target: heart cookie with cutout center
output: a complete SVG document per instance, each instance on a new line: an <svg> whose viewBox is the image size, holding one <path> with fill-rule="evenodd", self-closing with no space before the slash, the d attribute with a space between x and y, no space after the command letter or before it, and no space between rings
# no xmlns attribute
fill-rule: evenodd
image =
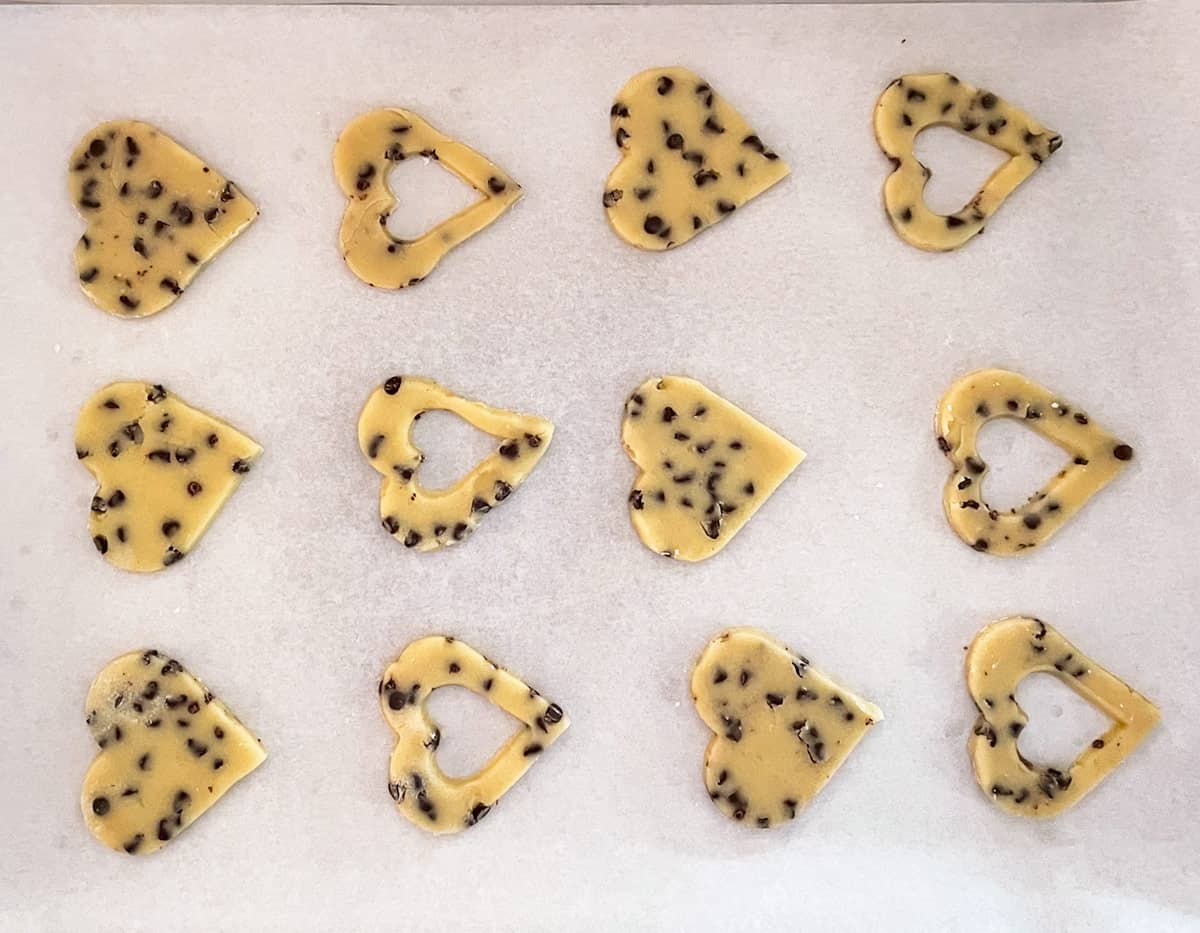
<svg viewBox="0 0 1200 933"><path fill-rule="evenodd" d="M612 132L622 158L607 179L602 201L611 227L624 241L642 249L660 251L679 246L723 219L785 177L790 170L784 161L767 146L736 109L699 76L681 66L649 69L633 77L620 91L610 111Z"/></svg>
<svg viewBox="0 0 1200 933"><path fill-rule="evenodd" d="M475 530L482 516L507 499L517 490L545 454L553 436L554 426L543 418L511 412L457 396L433 381L413 376L393 376L372 392L359 418L358 433L360 448L372 467L383 476L380 495L380 512L384 529L408 548L426 552L462 542ZM412 426L424 412L433 410L448 411L500 441L495 452L482 460L458 482L442 490L428 490L420 484L419 471L425 455L411 441Z"/></svg>
<svg viewBox="0 0 1200 933"><path fill-rule="evenodd" d="M974 637L966 657L966 686L980 714L967 745L977 783L996 805L1011 813L1040 818L1055 816L1077 803L1132 752L1161 718L1157 707L1084 654L1050 626L1035 618L1013 617L987 625ZM1021 755L1017 740L1030 720L1014 698L1017 686L1025 677L1038 671L1053 675L1114 722L1106 733L1092 741L1066 772L1034 765Z"/></svg>
<svg viewBox="0 0 1200 933"><path fill-rule="evenodd" d="M385 670L378 687L383 716L398 737L390 762L388 792L400 812L418 827L436 834L456 833L481 821L501 798L566 730L570 723L560 706L545 699L534 689L463 642L449 636L429 636L408 644L398 659ZM522 725L478 773L464 778L451 778L440 769L435 755L442 737L426 706L432 691L449 684L465 687L511 715Z"/></svg>
<svg viewBox="0 0 1200 933"><path fill-rule="evenodd" d="M648 379L626 400L622 431L622 445L639 470L628 500L632 523L643 543L658 554L686 561L700 561L720 552L805 457L803 451L697 381L679 375Z"/></svg>
<svg viewBox="0 0 1200 933"><path fill-rule="evenodd" d="M335 144L333 159L336 180L349 201L341 224L339 240L343 258L357 277L375 288L400 289L424 280L448 252L492 223L523 196L522 188L514 179L476 150L443 134L414 112L388 107L358 116L345 128ZM481 199L413 240L395 238L387 229L388 217L398 204L386 178L395 163L418 156L435 160L481 195Z"/></svg>
<svg viewBox="0 0 1200 933"><path fill-rule="evenodd" d="M109 848L131 854L146 855L166 845L217 802L230 788L266 760L261 742L195 677L176 661L153 649L125 654L106 665L93 681L87 697L87 724L101 750L87 771L81 791L81 809L89 831Z"/></svg>
<svg viewBox="0 0 1200 933"><path fill-rule="evenodd" d="M698 713L713 734L704 757L704 780L711 799L721 811L735 820L765 829L791 819L816 796L847 758L871 726L884 718L879 708L844 689L774 638L755 629L742 627L725 630L709 642L696 664L691 677L691 694Z"/></svg>
<svg viewBox="0 0 1200 933"><path fill-rule="evenodd" d="M93 395L80 411L75 434L76 455L99 484L90 505L89 528L95 548L114 566L138 572L155 572L177 563L193 549L227 500L232 496L263 450L255 441L226 423L187 404L158 384L129 381L110 384Z"/></svg>
<svg viewBox="0 0 1200 933"><path fill-rule="evenodd" d="M950 525L963 541L982 553L1005 556L1022 553L1046 542L1092 497L1123 471L1133 457L1133 449L1100 426L1087 413L1018 373L990 368L971 373L955 381L939 401L936 418L937 444L953 466L944 491L944 510ZM977 441L980 428L990 420L1001 417L1014 418L1062 448L1072 457L1071 462L1019 507L1002 512L989 506L982 490L989 467L979 455Z"/></svg>
<svg viewBox="0 0 1200 933"><path fill-rule="evenodd" d="M874 129L879 146L892 162L893 168L884 185L884 199L887 216L900 237L913 246L930 251L955 250L983 231L985 223L1022 182L1035 172L1062 144L1062 137L991 92L980 90L949 74L908 74L890 83L875 106ZM916 136L930 126L946 126L1007 153L1011 157L992 174L977 193L961 210L949 215L936 214L925 205L924 191L932 172L917 159L914 150Z"/></svg>
<svg viewBox="0 0 1200 933"><path fill-rule="evenodd" d="M165 309L180 296L203 267L220 253L259 215L255 205L229 179L155 127L141 121L126 120L104 123L88 133L71 154L69 180L70 196L88 225L74 252L82 290L102 309L119 317L145 317Z"/></svg>

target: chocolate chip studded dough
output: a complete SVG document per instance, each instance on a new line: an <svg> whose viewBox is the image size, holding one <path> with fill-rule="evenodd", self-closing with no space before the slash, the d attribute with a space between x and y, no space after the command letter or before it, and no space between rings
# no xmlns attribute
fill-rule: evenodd
<svg viewBox="0 0 1200 933"><path fill-rule="evenodd" d="M1063 137L994 94L976 88L947 73L906 75L893 81L882 94L875 108L874 129L879 145L894 166L884 185L885 210L898 235L912 246L931 251L950 251L982 232L985 224L1011 193L1061 147ZM962 209L948 216L931 211L924 202L924 190L931 173L914 155L915 137L929 126L947 126L1008 153L1011 158L1000 166Z"/></svg>
<svg viewBox="0 0 1200 933"><path fill-rule="evenodd" d="M648 379L626 400L622 431L622 445L639 470L628 500L632 523L643 543L656 553L686 561L703 561L723 548L806 456L803 451L697 381L679 375Z"/></svg>
<svg viewBox="0 0 1200 933"><path fill-rule="evenodd" d="M357 277L376 288L400 289L426 278L448 252L492 223L523 196L521 185L475 149L447 137L414 112L389 107L358 116L343 130L334 147L334 170L339 185L349 200L338 237L344 260ZM388 174L396 163L417 156L433 159L481 194L481 199L413 240L397 239L387 230L387 219L398 204L388 184Z"/></svg>
<svg viewBox="0 0 1200 933"><path fill-rule="evenodd" d="M685 243L782 179L790 172L785 162L761 140L744 118L701 77L682 67L652 68L633 77L620 91L611 110L611 127L622 158L607 179L603 200L609 222L618 236L633 245L646 250L665 250Z"/></svg>
<svg viewBox="0 0 1200 933"><path fill-rule="evenodd" d="M458 543L473 533L482 515L506 500L520 486L547 451L555 427L543 418L511 412L460 397L430 380L413 376L393 376L373 391L361 413L358 426L359 446L373 468L383 475L380 497L380 512L384 529L408 548L426 552ZM467 475L445 490L428 490L421 485L418 473L425 455L411 442L411 428L425 411L442 410L456 414L476 428L500 440L495 452L479 462Z"/></svg>
<svg viewBox="0 0 1200 933"><path fill-rule="evenodd" d="M398 659L386 669L378 687L383 715L398 738L391 757L388 792L402 814L414 824L434 834L456 833L481 821L501 798L566 730L570 723L560 706L545 699L534 689L463 642L449 636L430 636L408 644ZM463 778L450 778L440 768L435 757L442 735L427 709L427 700L434 690L447 685L457 685L469 689L519 720L522 726L476 774Z"/></svg>
<svg viewBox="0 0 1200 933"><path fill-rule="evenodd" d="M1133 457L1133 449L1110 434L1085 412L1020 374L998 369L975 371L955 381L940 399L936 416L937 443L953 466L944 491L944 507L949 524L962 540L978 551L1007 557L1039 546L1049 539L1095 494L1115 478ZM1001 417L1015 418L1064 449L1073 459L1022 506L1003 512L989 507L982 486L988 470L977 449L978 432L989 420Z"/></svg>
<svg viewBox="0 0 1200 933"><path fill-rule="evenodd" d="M729 817L764 829L792 819L824 787L872 725L882 720L882 712L873 704L844 689L772 637L754 628L729 628L711 640L697 662L691 677L691 694L699 715L714 733L704 756L704 781L713 802Z"/></svg>
<svg viewBox="0 0 1200 933"><path fill-rule="evenodd" d="M183 402L160 385L129 381L110 384L93 395L81 410L75 434L76 455L100 484L90 506L89 528L95 548L112 564L128 571L153 572L176 563L192 550L228 498L232 495L261 453L261 446L235 428Z"/></svg>
<svg viewBox="0 0 1200 933"><path fill-rule="evenodd" d="M1036 618L1014 617L989 624L976 635L965 658L967 687L980 715L967 744L977 782L994 803L1009 812L1040 818L1056 816L1079 801L1136 748L1161 717L1152 703L1074 647L1055 630ZM1014 697L1018 683L1034 671L1052 674L1113 720L1113 725L1085 749L1065 773L1055 768L1040 767L1023 758L1017 742L1029 719Z"/></svg>
<svg viewBox="0 0 1200 933"><path fill-rule="evenodd" d="M181 295L202 268L235 239L259 215L255 206L232 181L152 125L140 121L124 120L102 124L88 133L72 153L69 171L70 194L87 226L76 247L75 259L82 290L102 309L120 317L144 317L165 309Z"/></svg>
<svg viewBox="0 0 1200 933"><path fill-rule="evenodd" d="M144 856L162 848L214 805L230 788L260 765L267 757L260 741L195 677L174 660L155 650L129 652L108 664L95 678L87 696L87 723L101 750L84 777L80 802L85 822L93 835L111 849Z"/></svg>

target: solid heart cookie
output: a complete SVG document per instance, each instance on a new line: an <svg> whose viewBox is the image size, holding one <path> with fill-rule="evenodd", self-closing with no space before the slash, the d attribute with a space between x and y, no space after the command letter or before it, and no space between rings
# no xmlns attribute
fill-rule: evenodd
<svg viewBox="0 0 1200 933"><path fill-rule="evenodd" d="M513 178L474 149L443 134L414 112L388 107L358 116L345 128L334 146L334 170L339 185L349 201L341 224L339 240L344 260L357 277L373 287L400 289L425 279L448 252L492 223L523 196L522 188ZM386 177L397 163L415 156L431 158L476 190L482 198L414 240L401 240L387 230L388 217L398 204Z"/></svg>
<svg viewBox="0 0 1200 933"><path fill-rule="evenodd" d="M648 250L665 250L685 243L785 177L790 168L759 136L731 104L716 93L708 82L681 66L645 70L631 79L620 91L610 111L612 131L622 159L608 177L602 202L615 233L631 245Z"/></svg>
<svg viewBox="0 0 1200 933"><path fill-rule="evenodd" d="M977 782L994 803L1009 812L1041 818L1054 816L1074 805L1127 757L1161 718L1157 707L1083 653L1045 623L1035 618L1013 617L989 624L975 636L966 656L966 685L980 714L967 744ZM1016 686L1031 672L1049 672L1114 721L1112 726L1085 749L1066 772L1036 765L1023 758L1017 742L1029 719L1015 699Z"/></svg>
<svg viewBox="0 0 1200 933"><path fill-rule="evenodd" d="M87 723L101 750L85 774L81 794L81 809L89 831L108 847L131 854L149 854L163 847L196 820L236 783L264 762L266 754L260 742L199 680L172 659L155 650L134 651L112 660L94 679L87 697Z"/></svg>
<svg viewBox="0 0 1200 933"><path fill-rule="evenodd" d="M479 822L570 725L560 706L545 699L534 689L469 646L449 636L429 636L409 644L397 660L387 667L379 684L379 696L384 717L398 738L390 760L388 792L402 814L414 824L434 834L456 833ZM521 726L478 773L464 778L450 778L440 768L435 757L442 734L428 712L427 701L433 691L448 684L465 687L521 721Z"/></svg>
<svg viewBox="0 0 1200 933"><path fill-rule="evenodd" d="M104 123L87 134L71 154L69 184L72 199L88 225L74 252L81 289L101 308L120 317L144 317L165 309L179 297L198 273L259 215L255 205L225 176L149 123L128 120Z"/></svg>
<svg viewBox="0 0 1200 933"><path fill-rule="evenodd" d="M110 384L93 395L80 411L75 434L76 455L100 484L90 506L89 528L95 548L112 564L126 570L149 572L173 565L191 551L263 450L255 441L218 419L183 402L160 385L129 381Z"/></svg>
<svg viewBox="0 0 1200 933"><path fill-rule="evenodd" d="M693 379L677 376L647 379L626 401L622 430L622 445L639 470L628 500L632 523L643 543L656 553L686 561L700 561L721 550L804 458L805 452Z"/></svg>
<svg viewBox="0 0 1200 933"><path fill-rule="evenodd" d="M1082 410L1020 374L998 368L973 372L955 381L939 401L936 418L937 444L953 466L944 491L944 509L950 525L963 541L979 551L1008 557L1039 546L1057 532L1090 498L1114 479L1133 458L1133 448L1111 435ZM979 455L977 443L979 431L989 420L1002 417L1018 419L1037 433L1060 446L1072 457L1071 462L1019 507L1003 512L989 507L982 489L989 468Z"/></svg>
<svg viewBox="0 0 1200 933"><path fill-rule="evenodd" d="M874 128L877 141L894 166L884 185L885 210L896 232L911 245L930 251L952 251L983 231L985 223L1011 193L1063 144L1061 136L991 92L980 90L947 73L906 75L893 81L881 95L874 112ZM950 215L936 214L925 205L924 190L932 173L916 158L914 147L917 134L931 126L946 126L1010 154L1010 158L1000 166L962 209Z"/></svg>
<svg viewBox="0 0 1200 933"><path fill-rule="evenodd" d="M824 787L872 725L883 719L880 709L843 688L774 638L753 628L731 628L714 637L704 649L691 675L691 695L700 716L713 733L704 757L704 780L711 799L726 816L764 829L791 819Z"/></svg>
<svg viewBox="0 0 1200 933"><path fill-rule="evenodd" d="M380 496L380 512L384 529L410 549L427 551L457 544L473 533L482 516L512 495L546 453L555 429L546 419L511 412L458 396L434 382L416 376L393 376L371 393L357 423L360 448L374 469L383 475ZM424 412L433 410L449 411L500 441L495 452L477 463L461 480L442 490L428 490L420 484L419 471L425 455L411 442L411 428Z"/></svg>

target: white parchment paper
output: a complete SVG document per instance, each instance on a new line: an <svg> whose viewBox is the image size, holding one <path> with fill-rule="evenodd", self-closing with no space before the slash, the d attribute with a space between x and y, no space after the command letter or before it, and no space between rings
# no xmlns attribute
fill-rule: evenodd
<svg viewBox="0 0 1200 933"><path fill-rule="evenodd" d="M201 930L1187 930L1200 924L1197 654L1197 225L1200 178L1195 150L1200 12L1185 0L1126 4L605 8L0 8L0 183L4 518L0 546L0 925L6 929ZM1015 612L1038 613L1161 705L1165 722L1126 764L1071 813L1045 825L1009 818L988 804L972 780L964 747L973 714L961 677L963 648L982 623ZM112 656L148 644L175 653L263 736L271 758L175 844L145 861L114 855L89 838L78 812L78 784L95 750L82 718L88 681ZM70 252L82 228L64 189L68 153L91 125L122 115L150 120L219 166L258 201L263 215L169 311L145 321L116 321L79 294ZM931 435L933 404L955 375L993 363L1018 368L1081 405L1138 449L1135 464L1043 550L1009 562L972 553L945 526L939 497L947 469ZM375 678L410 638L430 632L455 633L522 675L570 711L574 726L476 831L430 839L394 813L384 785L391 738L376 706ZM687 697L687 672L707 637L728 623L764 626L881 706L887 716L796 824L764 834L730 823L709 804L699 774L706 734ZM85 528L92 483L71 450L77 408L97 386L121 377L157 380L257 437L267 453L194 553L174 570L147 578L121 574L96 557ZM552 417L559 432L534 476L464 547L431 556L408 553L379 529L376 478L355 447L356 415L371 386L395 372L426 374L470 396ZM377 105L406 105L494 158L527 186L526 199L411 291L373 292L344 269L334 242L343 203L329 169L333 139L352 116ZM610 234L599 199L615 155L606 117L614 93L638 69L679 62L709 78L794 166L791 178L679 252L645 256ZM675 565L646 552L629 527L624 502L633 472L617 441L622 399L643 378L666 371L695 376L807 449L809 458L724 553L702 566ZM927 256L898 241L881 214L884 160L869 128L876 94L897 73L943 68L999 92L1065 135L1065 146L961 253ZM985 453L1003 474L1004 446L985 438ZM469 718L446 743L468 742Z"/></svg>

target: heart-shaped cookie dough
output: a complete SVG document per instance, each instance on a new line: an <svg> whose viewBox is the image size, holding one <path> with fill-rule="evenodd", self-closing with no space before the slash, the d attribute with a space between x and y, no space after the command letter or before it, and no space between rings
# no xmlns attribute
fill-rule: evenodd
<svg viewBox="0 0 1200 933"><path fill-rule="evenodd" d="M385 670L378 687L383 716L398 737L390 762L388 792L401 813L414 824L434 834L456 833L479 822L570 725L560 705L548 701L534 689L463 642L449 636L429 636L408 644L398 659ZM522 725L479 772L466 778L450 778L440 769L435 756L442 734L430 715L426 704L433 691L448 684L465 687L516 718Z"/></svg>
<svg viewBox="0 0 1200 933"><path fill-rule="evenodd" d="M1134 450L1093 421L1088 414L1020 374L997 368L970 373L953 382L939 402L936 419L937 443L954 467L944 489L944 509L951 528L974 550L1008 557L1039 546L1059 530L1090 498L1114 479L1131 461ZM1064 449L1073 459L1022 506L1003 512L989 507L982 488L988 467L978 453L978 432L989 420L1001 417L1014 418Z"/></svg>
<svg viewBox="0 0 1200 933"><path fill-rule="evenodd" d="M266 754L260 742L199 680L172 659L155 650L134 651L114 659L95 677L87 697L87 723L101 750L85 774L81 794L81 809L89 831L108 847L131 854L149 854L164 846L203 814L236 783L264 762Z"/></svg>
<svg viewBox="0 0 1200 933"><path fill-rule="evenodd" d="M703 79L681 66L649 69L633 77L619 93L611 109L611 127L622 158L607 179L603 202L609 222L619 237L641 249L661 251L680 245L717 223L785 177L790 170L784 161L760 139L744 118Z"/></svg>
<svg viewBox="0 0 1200 933"><path fill-rule="evenodd" d="M622 445L639 470L629 500L631 520L643 543L658 554L686 561L700 561L720 551L805 457L805 452L693 379L677 376L647 379L627 400L622 428Z"/></svg>
<svg viewBox="0 0 1200 933"><path fill-rule="evenodd" d="M991 92L980 90L947 73L906 75L893 81L882 94L875 108L874 127L877 141L894 166L883 187L886 212L897 234L912 246L931 251L952 251L983 231L985 223L1015 189L1061 146L1062 137ZM923 193L932 173L914 155L916 135L930 126L946 126L1010 154L965 207L949 216L935 213L926 206Z"/></svg>
<svg viewBox="0 0 1200 933"><path fill-rule="evenodd" d="M393 376L373 391L361 413L358 426L359 446L374 469L383 475L380 496L380 512L384 529L410 549L428 551L460 543L476 529L481 516L506 500L520 486L547 451L555 427L545 419L504 410L457 396L433 381L413 376ZM420 485L419 470L425 455L411 442L411 428L424 411L447 410L500 441L495 452L477 463L461 480L442 490L429 490Z"/></svg>
<svg viewBox="0 0 1200 933"><path fill-rule="evenodd" d="M1148 700L1084 654L1043 621L1026 617L1012 617L988 625L975 636L966 656L966 679L969 692L980 714L967 744L977 782L995 804L1012 813L1042 818L1055 816L1074 805L1127 757L1159 721L1160 711ZM1027 675L1037 672L1052 674L1112 720L1114 724L1084 750L1066 772L1034 765L1021 755L1017 742L1029 719L1014 697L1018 685Z"/></svg>
<svg viewBox="0 0 1200 933"><path fill-rule="evenodd" d="M339 241L344 260L357 277L375 288L400 289L425 279L448 252L492 223L523 196L522 188L513 178L474 149L443 134L414 112L388 107L358 116L345 128L334 146L334 169L339 186L349 200L340 229ZM476 190L482 198L414 240L397 239L387 229L387 219L398 204L386 177L395 163L417 156L431 158Z"/></svg>
<svg viewBox="0 0 1200 933"><path fill-rule="evenodd" d="M704 780L711 799L724 814L763 829L791 819L815 796L841 766L870 727L884 718L879 708L843 688L772 637L756 629L740 627L724 631L711 640L696 663L691 679L691 695L700 716L713 733L704 757Z"/></svg>
<svg viewBox="0 0 1200 933"><path fill-rule="evenodd" d="M86 135L72 153L69 170L70 195L88 225L74 252L82 290L102 309L120 317L145 317L171 305L203 268L259 215L255 205L226 177L152 125L138 121L124 120L101 124Z"/></svg>
<svg viewBox="0 0 1200 933"><path fill-rule="evenodd" d="M261 453L261 446L235 428L183 402L160 385L129 381L110 384L93 395L80 411L75 434L76 455L100 485L92 499L88 526L96 549L112 564L126 570L153 572L173 564L190 552Z"/></svg>

